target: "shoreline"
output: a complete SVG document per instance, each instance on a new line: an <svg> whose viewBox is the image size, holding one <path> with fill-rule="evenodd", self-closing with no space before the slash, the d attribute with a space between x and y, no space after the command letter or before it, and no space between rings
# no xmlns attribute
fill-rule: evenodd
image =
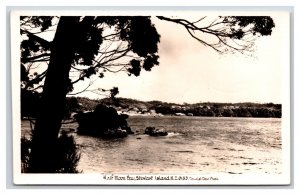
<svg viewBox="0 0 300 195"><path fill-rule="evenodd" d="M245 116L196 116L182 115L170 114L166 114L164 115L160 113L152 114L133 113L129 112L119 112L118 110L118 114L125 114L129 116L135 116L148 117L146 116L153 117L184 117L207 118L276 118L280 119L283 117L261 117Z"/></svg>

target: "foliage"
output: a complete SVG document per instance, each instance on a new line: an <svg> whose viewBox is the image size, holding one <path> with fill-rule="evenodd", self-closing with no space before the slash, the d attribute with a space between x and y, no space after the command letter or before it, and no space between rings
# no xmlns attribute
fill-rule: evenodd
<svg viewBox="0 0 300 195"><path fill-rule="evenodd" d="M143 110L146 110L146 112L153 110L164 115L174 115L177 113L182 113L186 115L200 116L223 117L267 117L281 118L282 112L281 114L282 104L266 103L262 104L245 102L246 103L216 103L210 102L206 103L184 104L180 104L170 103L158 101L153 101L145 102L137 100L124 98L118 98L119 105L118 109L122 111L129 111L133 108L137 108L137 112L144 113ZM104 98L95 102L100 102L107 105L112 105L108 99ZM90 102L87 104L94 104L95 100L91 100L85 99L85 102ZM85 108L83 107L80 109L85 110Z"/></svg>
<svg viewBox="0 0 300 195"><path fill-rule="evenodd" d="M192 38L193 38L202 44L211 48L221 54L226 53L230 53L239 52L239 53L251 55L255 41L259 36L267 36L272 34L272 30L275 26L272 18L268 16L220 16L216 18L212 19L208 17L203 17L194 22L179 18L170 18L162 16L158 16L159 19L168 21L174 23L179 24L185 28ZM207 38L202 38L204 34Z"/></svg>
<svg viewBox="0 0 300 195"><path fill-rule="evenodd" d="M75 93L79 93L88 89L93 83L95 78L103 78L106 72L126 72L131 75L139 76L142 69L149 71L156 65L159 65L158 44L160 40L160 36L157 31L149 16L89 16L81 17L77 16L74 23L76 31L69 35L74 39L72 68L70 72L70 81L69 92L74 90L73 85L88 78L92 80L84 90ZM255 41L258 37L271 35L272 31L275 25L271 17L267 16L221 16L213 18L209 17L201 17L196 21L190 21L181 18L161 16L157 16L158 19L178 24L185 28L191 37L221 54L226 53L238 52L251 55ZM34 90L42 88L47 68L42 68L42 72L33 71L41 64L47 65L50 59L52 42L41 38L40 34L49 31L55 31L60 20L67 17L45 16L22 16L20 20L22 40L21 45L21 76L24 88ZM96 93L101 93L102 90L96 89L92 89Z"/></svg>
<svg viewBox="0 0 300 195"><path fill-rule="evenodd" d="M79 173L82 171L77 170L77 168L80 158L80 154L74 138L72 135L68 135L64 132L63 131L57 141L55 150L58 155L58 157L55 161L56 173ZM31 156L32 140L31 138L22 137L21 140L21 172L23 173L27 173L31 172L30 161Z"/></svg>
<svg viewBox="0 0 300 195"><path fill-rule="evenodd" d="M63 131L57 141L57 152L59 157L57 160L57 172L60 173L78 173L82 171L77 170L77 168L80 158L80 154L77 147L75 140L73 136L69 136L64 132Z"/></svg>
<svg viewBox="0 0 300 195"><path fill-rule="evenodd" d="M30 157L31 145L31 139L24 137L22 137L21 140L21 172L24 173L28 172L29 166Z"/></svg>
<svg viewBox="0 0 300 195"><path fill-rule="evenodd" d="M129 111L133 108L138 108L138 111L142 114L151 110L155 110L157 114L158 113L165 115L175 115L175 113L183 113L187 115L190 113L194 116L237 117L270 117L281 118L281 111L282 107L281 104L267 103L263 104L251 103L208 103L182 104L169 103L165 102L157 101L150 101L146 102L132 99L122 98L105 98L98 100L94 100L84 97L67 97L65 117L67 119L71 117L71 113L78 113L88 111L93 111L99 103L108 106L113 107L121 111ZM22 104L22 117L36 117L36 113L38 110L38 106L37 102L41 100L36 100ZM23 98L22 101L23 102L27 101L27 98Z"/></svg>
<svg viewBox="0 0 300 195"><path fill-rule="evenodd" d="M70 83L69 92L73 90L73 84L97 74L99 78L103 78L106 72L120 72L125 71L130 75L139 76L142 69L150 71L152 67L159 64L158 59L158 44L160 36L157 32L155 27L148 16L99 16L97 17L88 16L84 17L74 17L74 24L76 31L69 35L74 41L72 67L70 77ZM52 42L42 39L39 35L51 28L55 29L58 22L61 18L69 18L67 17L33 17L25 16L21 18L21 35L24 37L21 43L21 63L23 88L34 90L38 85L42 85L47 69L40 73L32 72L31 68L32 64L42 63L47 64L50 59ZM28 77L31 73L35 76ZM89 84L86 90L92 84Z"/></svg>
<svg viewBox="0 0 300 195"><path fill-rule="evenodd" d="M75 97L71 97L66 99L65 114L65 118L70 118L72 113L77 112L80 110L80 105L77 98Z"/></svg>
<svg viewBox="0 0 300 195"><path fill-rule="evenodd" d="M24 90L26 89L21 89L21 118L26 117L36 118L39 114L40 110L40 94L34 91Z"/></svg>
<svg viewBox="0 0 300 195"><path fill-rule="evenodd" d="M22 89L21 92L21 118L37 118L39 115L41 104L41 93L36 93L38 92ZM70 118L72 113L80 111L80 106L76 97L68 97L66 101L64 116L65 119ZM91 110L96 106L93 106L89 109Z"/></svg>

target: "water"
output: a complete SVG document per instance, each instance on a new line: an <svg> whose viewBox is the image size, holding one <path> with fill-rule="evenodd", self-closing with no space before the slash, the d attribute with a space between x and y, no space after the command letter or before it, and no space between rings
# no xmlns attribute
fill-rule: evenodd
<svg viewBox="0 0 300 195"><path fill-rule="evenodd" d="M267 118L224 118L192 117L177 117L165 116L161 117L147 116L130 116L128 122L135 134L121 139L108 140L87 136L81 136L75 134L76 140L80 147L81 151L81 159L79 165L79 169L86 173L141 173L145 174L180 173L206 174L213 173L244 174L249 173L274 174L282 174L281 166L282 162L281 155L281 119ZM148 126L154 126L157 128L162 128L169 132L169 135L165 137L152 137L144 134L144 129Z"/></svg>

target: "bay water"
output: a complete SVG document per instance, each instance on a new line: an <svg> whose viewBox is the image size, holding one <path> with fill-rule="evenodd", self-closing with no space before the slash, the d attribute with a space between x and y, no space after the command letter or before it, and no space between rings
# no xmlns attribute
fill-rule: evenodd
<svg viewBox="0 0 300 195"><path fill-rule="evenodd" d="M105 139L74 134L76 141L79 146L81 153L81 159L79 165L79 169L86 173L100 173L105 174L112 173L127 174L180 174L184 173L203 174L217 173L240 174L252 173L271 174L282 174L281 143L281 119L275 118L240 118L206 117L174 116L130 116L128 120L129 125L135 133L124 138L114 139ZM163 129L168 132L168 136L154 137L144 134L144 129L149 126L153 126L159 129Z"/></svg>

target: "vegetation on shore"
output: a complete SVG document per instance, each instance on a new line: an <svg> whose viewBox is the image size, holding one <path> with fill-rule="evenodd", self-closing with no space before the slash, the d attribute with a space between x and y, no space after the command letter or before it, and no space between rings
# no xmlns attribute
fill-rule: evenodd
<svg viewBox="0 0 300 195"><path fill-rule="evenodd" d="M114 98L116 99L107 98L95 100L84 97L68 97L65 110L65 118L70 118L73 112L80 112L93 111L99 103L101 104L115 108L120 113L132 115L138 114L149 115L162 115L195 116L222 117L251 117L274 118L281 118L282 112L282 104L264 103L263 104L246 102L242 103L221 103L207 102L190 104L186 103L182 104L170 103L158 101L143 101L126 98ZM34 95L34 101L29 98L22 98L22 107L21 109L22 117L36 117L38 114L37 110L39 98Z"/></svg>
<svg viewBox="0 0 300 195"><path fill-rule="evenodd" d="M141 101L132 99L124 98L118 98L113 101L111 99L107 98L99 100L92 100L87 98L81 97L77 97L76 100L79 106L79 110L83 111L92 110L96 107L97 104L102 104L114 107L119 113L136 114L153 115L160 114L158 115L198 116L223 117L252 117L277 118L281 118L282 112L282 108L281 104L267 103L262 104L254 103L214 103L210 102L190 104L186 103L182 104L170 103L158 101ZM68 98L68 102L72 102L72 98Z"/></svg>
<svg viewBox="0 0 300 195"><path fill-rule="evenodd" d="M58 155L58 157L53 165L54 169L54 173L81 173L82 171L83 170L78 170L78 165L81 155L80 151L75 141L75 139L72 135L68 135L67 132L61 131L60 135L58 138L54 148L53 149ZM29 138L25 136L21 137L21 172L24 173L30 173L32 172L31 167L30 160L32 157L32 152L31 154L32 146L32 138Z"/></svg>

